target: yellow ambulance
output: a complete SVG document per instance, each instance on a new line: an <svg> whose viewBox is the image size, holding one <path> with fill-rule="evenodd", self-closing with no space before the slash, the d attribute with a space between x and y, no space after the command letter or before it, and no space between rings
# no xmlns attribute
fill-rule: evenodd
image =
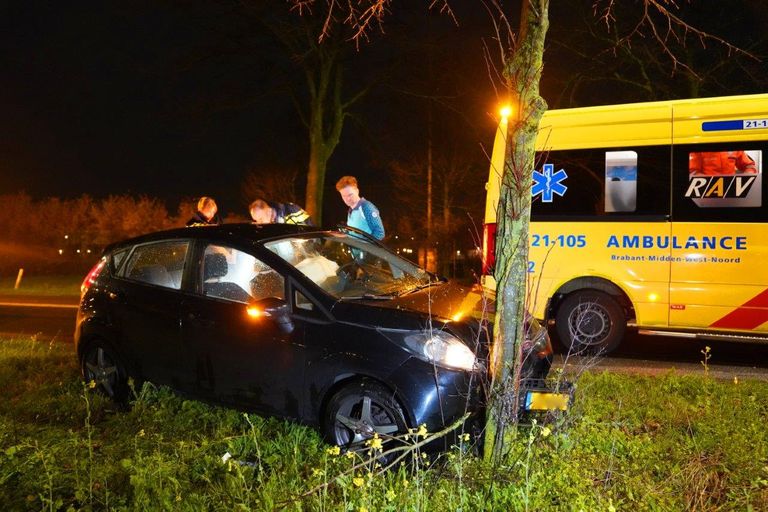
<svg viewBox="0 0 768 512"><path fill-rule="evenodd" d="M768 94L617 105L547 111L541 122L537 142L537 162L533 174L529 261L528 308L536 318L554 322L560 339L569 348L609 352L621 342L627 325L644 334L768 342L768 186L762 176L763 156L768 156ZM513 121L502 115L496 134L489 175L483 246L483 285L494 289L493 271L497 208L507 133Z"/></svg>

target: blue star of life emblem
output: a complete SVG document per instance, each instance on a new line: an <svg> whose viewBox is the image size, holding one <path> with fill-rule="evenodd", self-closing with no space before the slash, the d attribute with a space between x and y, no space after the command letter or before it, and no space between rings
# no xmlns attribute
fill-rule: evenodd
<svg viewBox="0 0 768 512"><path fill-rule="evenodd" d="M541 201L549 203L553 201L553 193L563 197L568 187L560 182L564 180L568 177L566 172L562 168L553 174L554 168L553 164L543 164L543 173L534 170L532 176L533 180L532 191L532 197L541 194Z"/></svg>

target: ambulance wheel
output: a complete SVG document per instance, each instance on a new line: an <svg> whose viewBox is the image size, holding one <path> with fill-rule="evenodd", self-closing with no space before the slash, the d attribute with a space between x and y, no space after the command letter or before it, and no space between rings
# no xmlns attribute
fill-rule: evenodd
<svg viewBox="0 0 768 512"><path fill-rule="evenodd" d="M626 319L623 308L611 295L598 291L578 291L567 296L558 309L556 316L556 328L561 341L572 353L607 354L614 350L622 340L626 327Z"/></svg>

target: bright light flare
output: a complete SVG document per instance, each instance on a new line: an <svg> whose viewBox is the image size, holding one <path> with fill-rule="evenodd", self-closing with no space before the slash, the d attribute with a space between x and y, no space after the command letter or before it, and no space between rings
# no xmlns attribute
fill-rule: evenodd
<svg viewBox="0 0 768 512"><path fill-rule="evenodd" d="M512 112L512 107L508 105L504 105L500 110L500 114L502 118L506 120L507 119L511 116Z"/></svg>
<svg viewBox="0 0 768 512"><path fill-rule="evenodd" d="M257 307L253 306L248 306L246 309L247 315L252 318L258 318L264 315L263 311Z"/></svg>

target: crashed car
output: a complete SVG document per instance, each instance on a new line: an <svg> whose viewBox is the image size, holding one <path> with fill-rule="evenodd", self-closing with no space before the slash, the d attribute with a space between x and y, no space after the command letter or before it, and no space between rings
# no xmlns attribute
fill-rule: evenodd
<svg viewBox="0 0 768 512"><path fill-rule="evenodd" d="M129 378L168 386L186 395L263 414L289 418L318 428L329 442L352 449L361 446L376 433L385 440L423 425L432 433L452 424L469 412L481 418L487 369L489 329L482 319L485 300L481 292L445 281L402 258L377 241L351 229L323 230L304 226L229 224L178 229L150 234L111 245L85 279L76 321L75 342L83 378L119 401L129 398ZM546 330L530 319L523 374L533 385L523 407L553 407L550 393L540 387L549 370L552 350Z"/></svg>

